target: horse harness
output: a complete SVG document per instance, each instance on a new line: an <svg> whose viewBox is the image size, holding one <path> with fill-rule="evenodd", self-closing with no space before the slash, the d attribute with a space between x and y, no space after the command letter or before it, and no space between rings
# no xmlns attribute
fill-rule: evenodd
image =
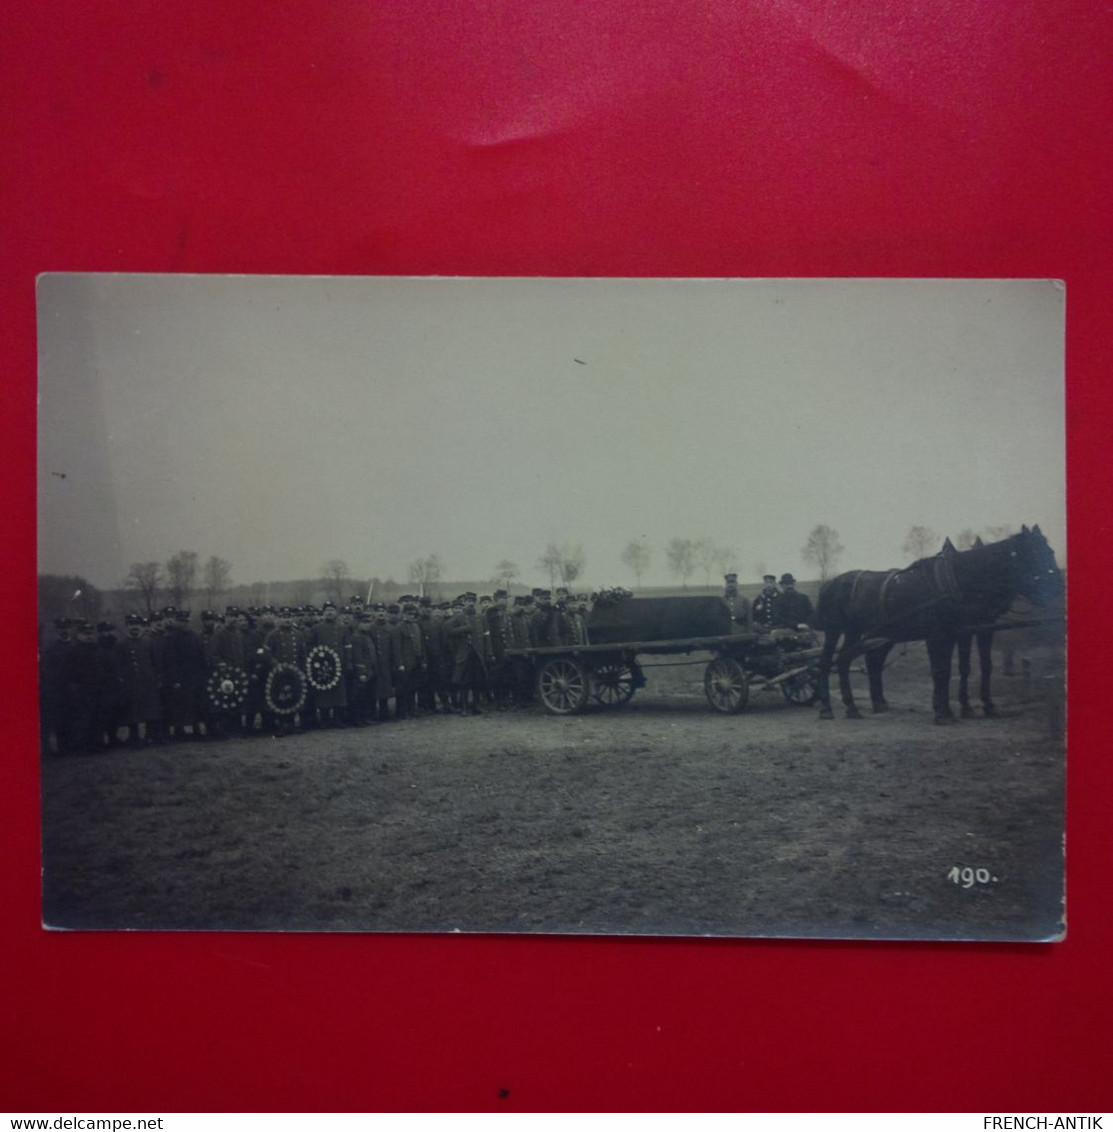
<svg viewBox="0 0 1113 1132"><path fill-rule="evenodd" d="M871 634L896 625L928 609L946 603L953 603L957 606L961 598L951 559L945 556L937 556L905 568L887 571L879 587L877 597L879 612L884 620L869 629ZM905 591L918 580L925 582L928 596L895 616L886 618L886 607L896 602L903 586ZM875 572L861 570L855 572L850 595L851 608L859 595L859 588L865 576Z"/></svg>

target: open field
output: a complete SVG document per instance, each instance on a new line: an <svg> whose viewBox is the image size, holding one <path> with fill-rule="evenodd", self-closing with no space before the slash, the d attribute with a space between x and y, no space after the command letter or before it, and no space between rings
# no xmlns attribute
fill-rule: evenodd
<svg viewBox="0 0 1113 1132"><path fill-rule="evenodd" d="M1057 650L1034 650L1027 676L1003 677L998 656L995 696L1002 718L933 724L927 661L919 645L887 670L888 714L820 723L815 709L789 706L777 695L757 693L739 717L715 714L702 698L702 667L647 668L650 682L626 707L557 718L527 709L478 717L432 716L363 728L44 759L44 920L61 928L461 931L974 939L1046 939L1060 932L1064 761L1056 726ZM947 877L954 866L981 872ZM864 676L855 685L866 705Z"/></svg>

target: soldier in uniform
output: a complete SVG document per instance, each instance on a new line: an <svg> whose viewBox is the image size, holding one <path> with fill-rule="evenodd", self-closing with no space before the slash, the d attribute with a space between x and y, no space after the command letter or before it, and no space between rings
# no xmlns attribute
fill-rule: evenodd
<svg viewBox="0 0 1113 1132"><path fill-rule="evenodd" d="M479 701L486 683L486 631L476 612L474 596L469 594L458 601L455 614L446 624L446 636L451 641L453 650L453 668L452 681L455 693L455 703L460 714L466 714L470 707L471 714L481 714Z"/></svg>
<svg viewBox="0 0 1113 1132"><path fill-rule="evenodd" d="M485 614L486 628L490 645L489 683L497 710L503 711L508 709L512 688L512 668L506 651L514 647L511 616L508 610L508 590L497 589Z"/></svg>
<svg viewBox="0 0 1113 1132"><path fill-rule="evenodd" d="M119 732L124 723L125 708L123 667L114 625L111 621L103 620L97 624L97 641L102 669L101 689L98 704L98 727L106 747L114 746L120 743Z"/></svg>
<svg viewBox="0 0 1113 1132"><path fill-rule="evenodd" d="M755 629L760 633L768 633L776 626L777 614L781 596L777 588L775 575L769 574L763 576L763 590L755 600L752 609L752 618Z"/></svg>
<svg viewBox="0 0 1113 1132"><path fill-rule="evenodd" d="M125 635L120 645L125 698L124 718L128 727L130 745L137 748L154 742L162 723L162 704L159 685L160 677L156 668L154 649L148 630L146 619L140 613L127 614Z"/></svg>
<svg viewBox="0 0 1113 1132"><path fill-rule="evenodd" d="M511 614L511 630L514 650L522 650L531 648L530 635L530 625L532 596L516 596L514 600L513 610ZM529 658L518 656L513 658L513 693L515 702L520 705L527 705L532 700L532 667Z"/></svg>
<svg viewBox="0 0 1113 1132"><path fill-rule="evenodd" d="M351 680L349 698L349 720L356 726L366 726L375 716L376 707L374 693L376 674L378 666L374 640L372 635L373 615L371 611L361 611L356 615L356 626L351 638Z"/></svg>
<svg viewBox="0 0 1113 1132"><path fill-rule="evenodd" d="M265 681L270 666L264 651L264 644L267 636L276 626L271 607L249 607L247 611L238 618L243 636L244 661L249 678L248 691L244 715L245 735L254 735L258 733L256 727L258 720L260 727L265 728Z"/></svg>
<svg viewBox="0 0 1113 1132"><path fill-rule="evenodd" d="M589 644L587 626L587 595L577 595L570 603L567 614L572 644L585 645Z"/></svg>
<svg viewBox="0 0 1113 1132"><path fill-rule="evenodd" d="M76 641L65 657L65 689L59 738L61 751L94 753L102 749L103 740L99 728L99 706L103 675L102 663L94 626L86 621L79 621L75 628Z"/></svg>
<svg viewBox="0 0 1113 1132"><path fill-rule="evenodd" d="M796 581L791 573L784 573L780 580L781 591L778 606L774 615L774 628L781 628L795 630L802 626L809 625L814 614L811 600L804 594L796 590Z"/></svg>
<svg viewBox="0 0 1113 1132"><path fill-rule="evenodd" d="M438 696L442 693L443 687L441 667L441 623L431 597L424 595L418 601L418 625L422 635L422 642L425 659L425 669L419 692L418 705L421 712L436 713Z"/></svg>
<svg viewBox="0 0 1113 1132"><path fill-rule="evenodd" d="M166 721L176 739L184 739L186 727L190 729L194 738L201 738L202 695L207 676L204 649L199 638L189 627L189 611L181 610L169 622L164 639L161 674Z"/></svg>
<svg viewBox="0 0 1113 1132"><path fill-rule="evenodd" d="M447 625L457 611L452 602L444 601L438 606L436 613L439 678L439 692L441 707L446 714L450 714L456 710L456 693L453 681L453 673L455 661L454 641L447 634Z"/></svg>
<svg viewBox="0 0 1113 1132"><path fill-rule="evenodd" d="M753 631L754 623L754 617L750 601L740 591L738 587L738 577L736 573L729 573L724 576L724 599L731 615L731 634L745 634Z"/></svg>
<svg viewBox="0 0 1113 1132"><path fill-rule="evenodd" d="M559 611L553 606L551 591L544 589L534 590L536 608L531 617L530 626L531 647L537 648L554 647L561 644L560 621Z"/></svg>
<svg viewBox="0 0 1113 1132"><path fill-rule="evenodd" d="M292 665L303 672L305 658L304 643L294 624L295 612L289 607L282 607L279 612L277 626L267 634L260 650L260 655L265 662L268 670L280 664ZM279 734L301 729L300 713L286 714L265 710L263 716L264 728Z"/></svg>
<svg viewBox="0 0 1113 1132"><path fill-rule="evenodd" d="M349 632L341 622L336 605L330 601L323 606L322 620L309 629L305 641L306 657L316 647L323 646L334 651L340 667L335 687L327 689L314 689L314 709L318 726L333 727L346 725L347 693L347 677L351 670L351 645Z"/></svg>
<svg viewBox="0 0 1113 1132"><path fill-rule="evenodd" d="M419 694L425 681L426 661L424 636L418 620L418 606L412 602L405 602L402 607L402 619L398 624L401 662L401 669L396 698L396 714L398 718L412 718L417 714Z"/></svg>
<svg viewBox="0 0 1113 1132"><path fill-rule="evenodd" d="M378 602L374 607L375 617L371 632L376 652L377 664L374 685L374 699L377 706L377 717L380 722L390 720L389 701L394 692L393 688L396 671L400 663L398 634L389 622L387 606Z"/></svg>
<svg viewBox="0 0 1113 1132"><path fill-rule="evenodd" d="M253 661L254 647L248 637L248 617L235 606L229 605L213 633L208 654L210 676L227 672L233 669L249 676ZM250 734L254 716L254 707L249 707L251 685L249 680L246 700L232 711L222 711L211 704L212 718L212 733L219 737L226 737L230 731L238 731L242 734Z"/></svg>

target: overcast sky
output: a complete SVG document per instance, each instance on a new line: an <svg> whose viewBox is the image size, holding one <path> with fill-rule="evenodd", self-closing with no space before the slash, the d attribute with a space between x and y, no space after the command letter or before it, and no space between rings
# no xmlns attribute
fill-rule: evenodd
<svg viewBox="0 0 1113 1132"><path fill-rule="evenodd" d="M631 539L645 536L654 552L645 584L670 583L663 550L670 537L708 538L736 550L745 581L766 569L813 577L800 552L816 523L833 526L845 548L839 569L902 566L902 542L914 523L953 537L962 529L1039 523L1064 561L1063 290L1051 281L731 281L343 278L53 274L40 278L40 572L80 574L101 588L119 585L131 562L165 559L182 548L227 558L236 583L318 576L326 559L343 558L357 577L405 578L411 560L437 552L450 579L487 579L503 557L518 562L527 585L548 580L536 562L549 541L581 543L588 586L634 584L618 555Z"/></svg>

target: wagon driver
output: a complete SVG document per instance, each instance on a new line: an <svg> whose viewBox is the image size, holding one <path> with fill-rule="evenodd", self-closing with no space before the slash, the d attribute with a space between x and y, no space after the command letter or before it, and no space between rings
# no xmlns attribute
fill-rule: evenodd
<svg viewBox="0 0 1113 1132"><path fill-rule="evenodd" d="M796 590L796 581L791 573L786 573L781 576L779 583L781 590L774 614L774 628L796 629L801 626L809 625L814 613L811 601L807 595Z"/></svg>

